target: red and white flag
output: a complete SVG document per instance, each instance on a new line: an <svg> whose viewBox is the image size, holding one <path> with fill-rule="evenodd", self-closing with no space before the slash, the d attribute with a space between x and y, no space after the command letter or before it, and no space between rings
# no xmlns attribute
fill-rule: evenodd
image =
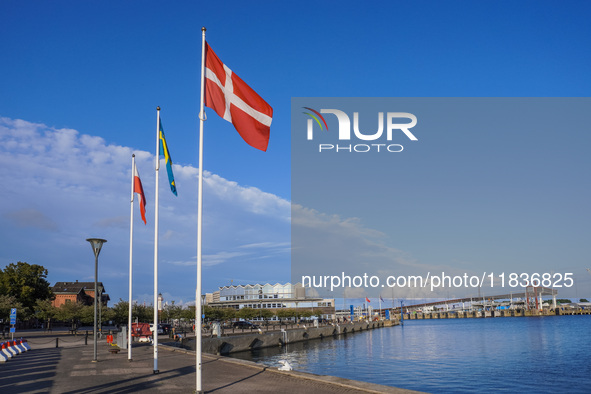
<svg viewBox="0 0 591 394"><path fill-rule="evenodd" d="M147 223L145 216L146 208L145 210L146 201L145 196L142 185L137 168L134 162L134 182L133 189L134 193L138 194L140 210L142 219L145 224Z"/></svg>
<svg viewBox="0 0 591 394"><path fill-rule="evenodd" d="M207 43L205 43L205 106L211 108L222 118L232 123L245 142L258 149L266 151L268 145L273 111L272 107L266 102L251 88L219 59Z"/></svg>
<svg viewBox="0 0 591 394"><path fill-rule="evenodd" d="M370 299L366 297L366 301L369 303L372 301L368 300Z"/></svg>

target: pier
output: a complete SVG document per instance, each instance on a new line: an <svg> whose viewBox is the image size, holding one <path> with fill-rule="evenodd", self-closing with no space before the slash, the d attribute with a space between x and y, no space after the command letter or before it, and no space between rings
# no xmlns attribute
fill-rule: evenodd
<svg viewBox="0 0 591 394"><path fill-rule="evenodd" d="M496 310L474 311L453 311L431 312L424 313L422 312L417 312L403 313L403 320L437 319L468 318L482 318L505 317L522 317L545 316L568 315L591 315L591 310L579 308L581 309L565 310L560 309L552 310L534 310L518 309Z"/></svg>
<svg viewBox="0 0 591 394"><path fill-rule="evenodd" d="M529 287L525 288L525 292L454 299L409 305L405 305L402 309L398 308L393 311L394 315L401 316L401 320L408 319L412 320L421 319L475 318L508 317L520 317L574 315L591 315L591 309L588 304L576 304L557 305L556 297L558 293L556 290L542 287ZM552 296L552 303L545 306L543 296Z"/></svg>
<svg viewBox="0 0 591 394"><path fill-rule="evenodd" d="M389 327L400 324L397 320L381 320L377 321L363 321L353 322L331 325L320 327L305 327L275 331L238 335L203 338L202 343L202 352L207 353L221 355L250 350L271 347L284 346L291 343L334 337L347 334L351 334L378 328ZM195 350L195 342L193 338L182 341L182 347Z"/></svg>

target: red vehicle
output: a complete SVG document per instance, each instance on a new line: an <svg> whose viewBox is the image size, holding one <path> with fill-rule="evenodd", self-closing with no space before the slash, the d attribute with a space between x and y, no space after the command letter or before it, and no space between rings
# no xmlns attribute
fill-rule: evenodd
<svg viewBox="0 0 591 394"><path fill-rule="evenodd" d="M152 332L150 329L150 324L148 323L132 323L132 332L131 330L132 337L150 337L152 336Z"/></svg>

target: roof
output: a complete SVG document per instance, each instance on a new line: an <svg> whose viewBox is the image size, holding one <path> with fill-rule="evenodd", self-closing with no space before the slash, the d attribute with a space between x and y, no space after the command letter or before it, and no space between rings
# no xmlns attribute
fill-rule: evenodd
<svg viewBox="0 0 591 394"><path fill-rule="evenodd" d="M278 283L272 284L268 283L262 284L261 283L257 284L235 285L218 286L220 290L225 289L249 288L256 288L270 286L270 287L281 286L293 286L298 287L302 286L301 283L297 283L293 285L289 282L284 284Z"/></svg>
<svg viewBox="0 0 591 394"><path fill-rule="evenodd" d="M52 288L53 294L79 294L83 290L94 292L94 282L77 282L57 282ZM97 285L98 289L104 293L104 287L102 282L98 282Z"/></svg>

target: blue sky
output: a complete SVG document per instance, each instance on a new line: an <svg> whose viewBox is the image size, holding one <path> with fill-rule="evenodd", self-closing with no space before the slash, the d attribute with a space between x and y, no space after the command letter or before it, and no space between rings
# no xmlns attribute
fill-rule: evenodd
<svg viewBox="0 0 591 394"><path fill-rule="evenodd" d="M129 158L135 151L148 202L148 226L143 226L136 213L136 299L151 301L153 246L153 162L156 109L159 105L178 181L178 199L163 187L161 194L160 288L167 298L187 302L194 297L194 276L197 154L201 26L207 26L207 40L220 58L275 109L268 152L263 153L247 146L230 125L209 110L206 126L204 167L208 174L205 201L204 253L209 264L204 270L204 289L210 291L228 283L281 282L289 281L290 201L290 102L292 97L517 97L588 96L591 86L589 45L591 30L588 21L590 6L585 2L437 1L360 3L356 2L217 2L213 3L134 1L118 2L32 1L28 2L6 1L3 6L0 108L2 144L2 182L10 186L1 191L0 266L21 260L46 266L50 271L49 281L92 280L92 253L84 239L92 235L109 239L101 256L101 278L114 300L127 297Z"/></svg>

